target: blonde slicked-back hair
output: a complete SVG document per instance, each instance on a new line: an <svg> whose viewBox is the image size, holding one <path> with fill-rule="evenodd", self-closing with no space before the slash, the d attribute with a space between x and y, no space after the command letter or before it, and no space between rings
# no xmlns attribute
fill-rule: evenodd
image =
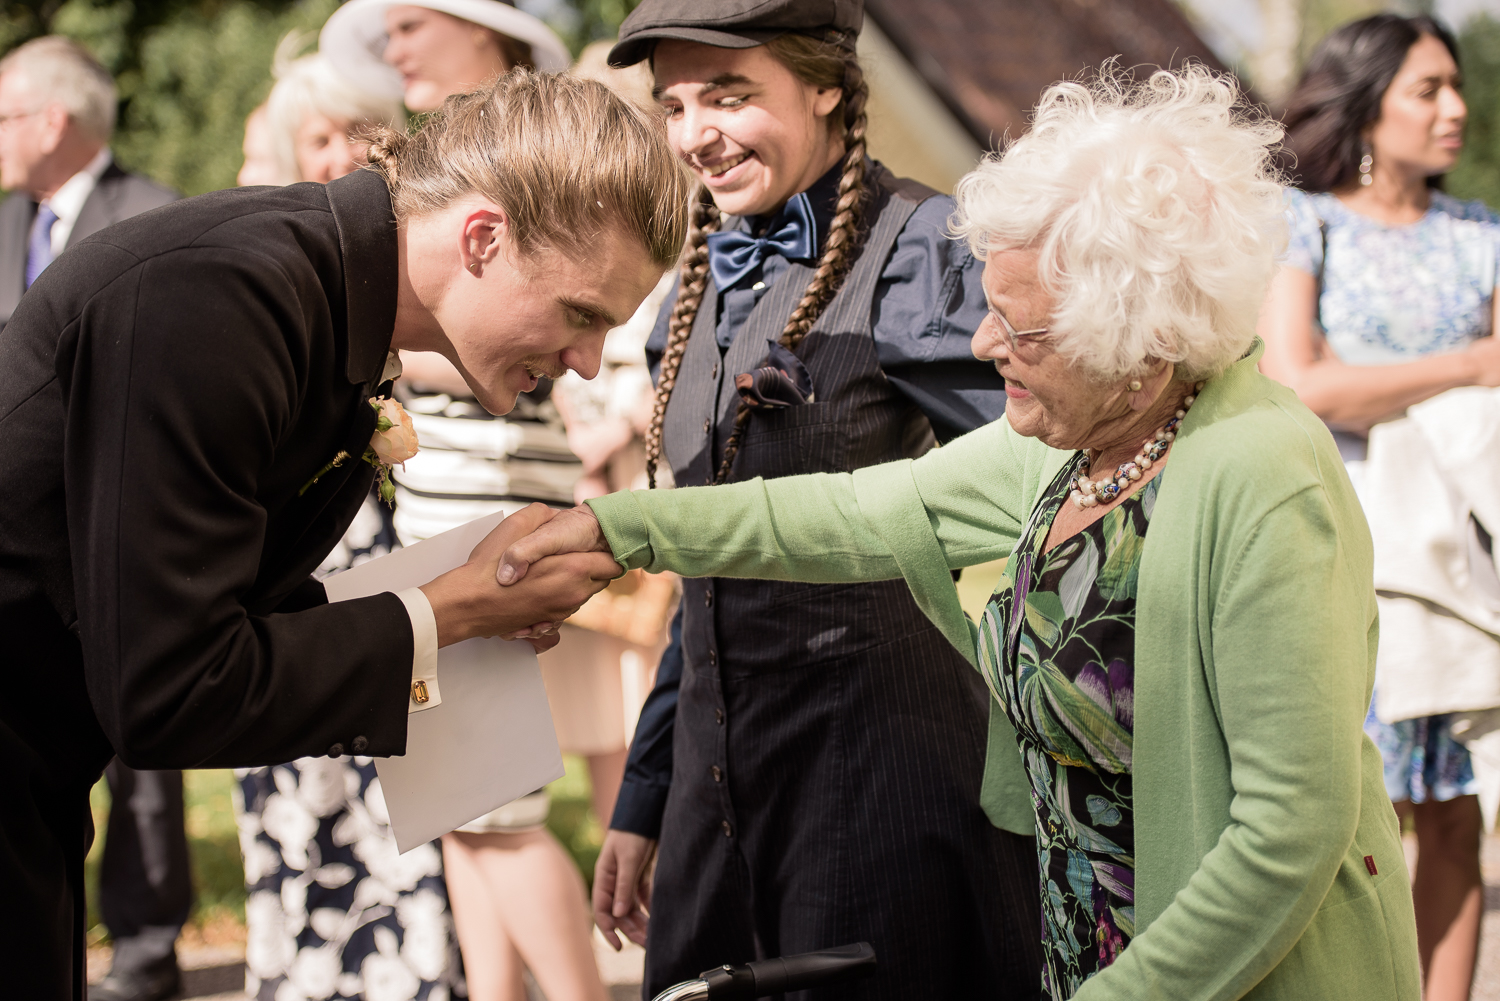
<svg viewBox="0 0 1500 1001"><path fill-rule="evenodd" d="M795 352L833 298L858 255L863 236L863 211L866 200L865 170L868 88L857 56L835 44L788 32L766 43L767 50L805 85L842 91L841 101L828 116L832 127L839 129L846 147L836 205L823 251L811 281L784 327L779 343ZM668 337L657 382L657 395L645 442L649 485L655 488L655 471L661 458L664 418L708 279L707 237L720 226L720 214L706 188L700 188L694 201L688 245L681 258L678 297L669 321ZM723 482L729 475L751 412L742 402L713 482Z"/></svg>
<svg viewBox="0 0 1500 1001"><path fill-rule="evenodd" d="M594 250L600 234L615 226L636 239L664 271L677 260L687 234L687 208L693 181L667 141L664 123L614 95L602 83L518 69L473 93L451 97L410 137L389 129L368 130L370 166L386 178L398 220L434 212L475 191L506 211L512 238L523 255L550 248L582 261Z"/></svg>
<svg viewBox="0 0 1500 1001"><path fill-rule="evenodd" d="M1253 339L1257 316L1286 238L1282 186L1273 161L1283 131L1277 122L1247 107L1236 81L1197 65L1157 71L1139 83L1110 63L1090 81L1056 83L1042 94L1029 132L986 160L958 184L953 228L982 259L989 250L1038 249L1040 279L1057 304L1048 322L1056 349L1102 379L1115 380L1140 372L1152 359L1174 362L1179 378L1189 381L1212 377L1245 353Z"/></svg>

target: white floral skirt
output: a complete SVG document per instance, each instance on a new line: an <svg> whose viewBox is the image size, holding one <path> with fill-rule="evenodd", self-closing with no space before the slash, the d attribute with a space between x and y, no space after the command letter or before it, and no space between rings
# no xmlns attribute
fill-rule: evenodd
<svg viewBox="0 0 1500 1001"><path fill-rule="evenodd" d="M316 1001L357 998L366 1001L444 1001L467 997L437 841L398 856L371 757L305 758L286 765L237 770L241 803L236 803L247 890L246 993L259 1001Z"/></svg>

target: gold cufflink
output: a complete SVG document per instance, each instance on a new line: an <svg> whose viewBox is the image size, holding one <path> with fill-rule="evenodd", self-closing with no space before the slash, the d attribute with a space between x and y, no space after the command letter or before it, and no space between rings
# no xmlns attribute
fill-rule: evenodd
<svg viewBox="0 0 1500 1001"><path fill-rule="evenodd" d="M431 700L428 691L425 681L420 679L413 681L411 689L411 697L412 701L419 705L425 704Z"/></svg>

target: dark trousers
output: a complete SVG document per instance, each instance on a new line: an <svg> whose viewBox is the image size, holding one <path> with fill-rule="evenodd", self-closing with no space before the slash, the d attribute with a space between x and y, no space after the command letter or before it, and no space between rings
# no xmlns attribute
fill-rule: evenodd
<svg viewBox="0 0 1500 1001"><path fill-rule="evenodd" d="M684 665L673 735L673 773L663 821L652 899L643 998L719 965L869 941L877 953L878 973L871 979L788 995L788 1001L1034 1000L1039 996L1042 925L1035 840L993 828L979 805L990 697L981 678L920 612L902 580L856 585L788 585L765 581L684 580Z"/></svg>
<svg viewBox="0 0 1500 1001"><path fill-rule="evenodd" d="M175 966L175 941L190 912L192 901L191 873L184 824L183 783L181 771L135 771L114 758L105 771L112 798L100 876L100 911L114 942L113 972L119 974L152 973Z"/></svg>

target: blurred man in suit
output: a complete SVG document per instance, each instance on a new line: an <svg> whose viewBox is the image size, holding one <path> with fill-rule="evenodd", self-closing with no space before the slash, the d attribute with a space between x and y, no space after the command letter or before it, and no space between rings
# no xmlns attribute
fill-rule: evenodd
<svg viewBox="0 0 1500 1001"><path fill-rule="evenodd" d="M8 320L25 289L58 254L101 229L177 199L177 193L119 169L107 145L115 124L117 101L114 85L107 72L81 47L67 39L51 36L30 41L0 60L0 186L13 193L0 206L0 329Z"/></svg>
<svg viewBox="0 0 1500 1001"><path fill-rule="evenodd" d="M0 60L0 186L13 193L0 206L0 332L26 289L59 253L103 228L176 199L178 194L115 166L107 144L115 123L117 99L110 75L81 47L58 36L30 41ZM183 819L182 774L178 771L134 771L115 759L106 770L112 798L100 879L100 909L114 941L114 963L109 977L90 991L91 1001L154 1001L176 992L180 978L173 945L191 906L191 882Z"/></svg>

